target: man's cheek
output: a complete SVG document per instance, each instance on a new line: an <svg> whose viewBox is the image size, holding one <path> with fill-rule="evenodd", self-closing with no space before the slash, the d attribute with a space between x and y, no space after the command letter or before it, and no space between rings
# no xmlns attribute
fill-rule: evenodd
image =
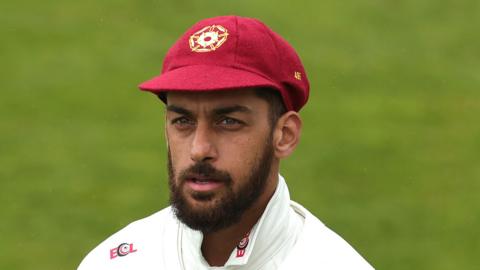
<svg viewBox="0 0 480 270"><path fill-rule="evenodd" d="M190 160L190 156L189 147L177 147L179 146L171 148L171 152L173 165L177 168L185 168L185 166Z"/></svg>

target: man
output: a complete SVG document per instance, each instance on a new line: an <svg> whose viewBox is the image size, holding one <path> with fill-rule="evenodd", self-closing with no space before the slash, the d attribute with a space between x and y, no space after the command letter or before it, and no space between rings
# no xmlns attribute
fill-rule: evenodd
<svg viewBox="0 0 480 270"><path fill-rule="evenodd" d="M155 93L166 105L166 134L168 149L169 186L171 206L126 227L100 244L81 263L78 270L111 269L261 269L373 269L370 265L341 238L327 228L301 205L291 201L285 180L279 174L279 161L293 152L299 140L301 128L301 120L298 112L308 99L309 85L304 68L293 48L279 36L258 20L233 16L223 16L204 20L196 24L181 37L167 53L161 75L140 85L140 89Z"/></svg>

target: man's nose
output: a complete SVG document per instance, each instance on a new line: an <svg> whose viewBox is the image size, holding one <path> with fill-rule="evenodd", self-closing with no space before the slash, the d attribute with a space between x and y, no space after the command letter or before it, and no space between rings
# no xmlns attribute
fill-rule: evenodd
<svg viewBox="0 0 480 270"><path fill-rule="evenodd" d="M214 135L213 133L206 124L198 124L195 132L194 137L192 142L190 155L192 160L196 162L203 161L215 160L217 156L217 152L214 141Z"/></svg>

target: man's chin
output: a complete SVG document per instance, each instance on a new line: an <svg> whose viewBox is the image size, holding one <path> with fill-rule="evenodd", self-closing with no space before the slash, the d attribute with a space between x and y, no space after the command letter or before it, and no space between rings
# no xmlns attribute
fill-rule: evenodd
<svg viewBox="0 0 480 270"><path fill-rule="evenodd" d="M188 197L190 202L194 203L195 202L199 202L206 203L214 201L217 196L219 195L214 192L191 192Z"/></svg>
<svg viewBox="0 0 480 270"><path fill-rule="evenodd" d="M206 194L202 193L196 193L191 195L185 198L187 199L185 200L187 207L193 211L208 212L215 208L219 202L218 195L213 193Z"/></svg>
<svg viewBox="0 0 480 270"><path fill-rule="evenodd" d="M218 211L222 212L221 207L219 210L219 201L215 199L207 200L198 200L191 197L184 198L182 204L172 205L176 214L180 221L192 229L197 230L204 232L210 232L214 231L220 226L216 225L223 222L224 215L218 216Z"/></svg>

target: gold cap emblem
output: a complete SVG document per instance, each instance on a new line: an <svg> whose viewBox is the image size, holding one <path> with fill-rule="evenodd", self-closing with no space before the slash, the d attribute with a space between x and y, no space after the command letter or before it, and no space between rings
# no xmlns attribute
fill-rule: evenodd
<svg viewBox="0 0 480 270"><path fill-rule="evenodd" d="M300 80L302 80L302 76L301 72L295 71L294 74L295 79Z"/></svg>
<svg viewBox="0 0 480 270"><path fill-rule="evenodd" d="M208 52L213 51L220 47L227 39L229 34L228 35L228 30L224 27L220 25L213 25L211 26L207 26L198 31L190 36L189 43L190 47L193 52Z"/></svg>

